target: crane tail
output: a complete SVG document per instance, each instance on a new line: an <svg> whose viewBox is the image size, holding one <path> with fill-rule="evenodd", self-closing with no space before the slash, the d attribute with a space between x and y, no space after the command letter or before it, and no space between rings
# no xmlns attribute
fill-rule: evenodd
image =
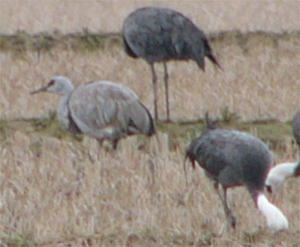
<svg viewBox="0 0 300 247"><path fill-rule="evenodd" d="M223 69L216 58L213 54L209 54L208 56L207 54L207 58L217 67L221 70L223 71Z"/></svg>
<svg viewBox="0 0 300 247"><path fill-rule="evenodd" d="M221 70L223 71L223 69L214 55L213 51L207 39L205 39L204 42L205 56L216 66Z"/></svg>

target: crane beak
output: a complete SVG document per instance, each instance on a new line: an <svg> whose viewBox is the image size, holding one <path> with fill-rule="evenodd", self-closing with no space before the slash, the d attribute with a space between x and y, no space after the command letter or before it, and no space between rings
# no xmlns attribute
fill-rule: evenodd
<svg viewBox="0 0 300 247"><path fill-rule="evenodd" d="M31 95L34 94L42 92L46 92L48 88L48 84L47 86L44 86L36 90L30 92Z"/></svg>

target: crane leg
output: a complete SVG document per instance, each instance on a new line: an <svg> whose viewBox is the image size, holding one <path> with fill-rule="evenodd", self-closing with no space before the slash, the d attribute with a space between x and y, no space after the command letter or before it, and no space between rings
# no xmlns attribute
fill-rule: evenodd
<svg viewBox="0 0 300 247"><path fill-rule="evenodd" d="M169 103L169 90L168 81L169 77L167 69L167 65L165 61L163 64L164 64L164 75L165 91L166 106L167 122L168 122L172 121L170 120Z"/></svg>
<svg viewBox="0 0 300 247"><path fill-rule="evenodd" d="M232 212L229 208L227 202L227 189L223 187L222 186L224 196L222 198L222 196L217 186L214 188L216 189L221 200L223 205L223 207L227 221L232 227L232 228L236 229L236 220L232 213Z"/></svg>
<svg viewBox="0 0 300 247"><path fill-rule="evenodd" d="M157 76L155 70L153 62L152 64L150 64L151 71L152 75L153 91L154 99L154 116L156 122L158 119L157 101Z"/></svg>
<svg viewBox="0 0 300 247"><path fill-rule="evenodd" d="M117 148L118 143L119 139L115 139L117 140L113 140L112 144L113 142L113 150L116 150Z"/></svg>

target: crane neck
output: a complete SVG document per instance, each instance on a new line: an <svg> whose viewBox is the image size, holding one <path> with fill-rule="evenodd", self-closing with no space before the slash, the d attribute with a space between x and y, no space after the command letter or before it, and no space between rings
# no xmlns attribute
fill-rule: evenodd
<svg viewBox="0 0 300 247"><path fill-rule="evenodd" d="M60 100L57 111L57 117L60 127L64 129L64 130L68 130L69 126L69 106L68 108L69 99L71 95L72 92L67 93L67 92L64 94L63 94Z"/></svg>
<svg viewBox="0 0 300 247"><path fill-rule="evenodd" d="M59 93L62 97L68 99L74 90L74 86L70 84L70 85L64 87Z"/></svg>
<svg viewBox="0 0 300 247"><path fill-rule="evenodd" d="M268 227L275 231L283 230L284 229L288 229L289 225L288 221L281 211L274 205L268 201L267 197L263 194L260 194L257 199L257 206L259 210L265 217L266 218Z"/></svg>

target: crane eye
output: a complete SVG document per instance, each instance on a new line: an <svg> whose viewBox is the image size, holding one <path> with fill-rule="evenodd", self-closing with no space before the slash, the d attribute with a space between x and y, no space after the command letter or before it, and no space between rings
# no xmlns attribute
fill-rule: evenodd
<svg viewBox="0 0 300 247"><path fill-rule="evenodd" d="M54 82L56 81L52 80L48 83L48 87L52 86L56 83Z"/></svg>

